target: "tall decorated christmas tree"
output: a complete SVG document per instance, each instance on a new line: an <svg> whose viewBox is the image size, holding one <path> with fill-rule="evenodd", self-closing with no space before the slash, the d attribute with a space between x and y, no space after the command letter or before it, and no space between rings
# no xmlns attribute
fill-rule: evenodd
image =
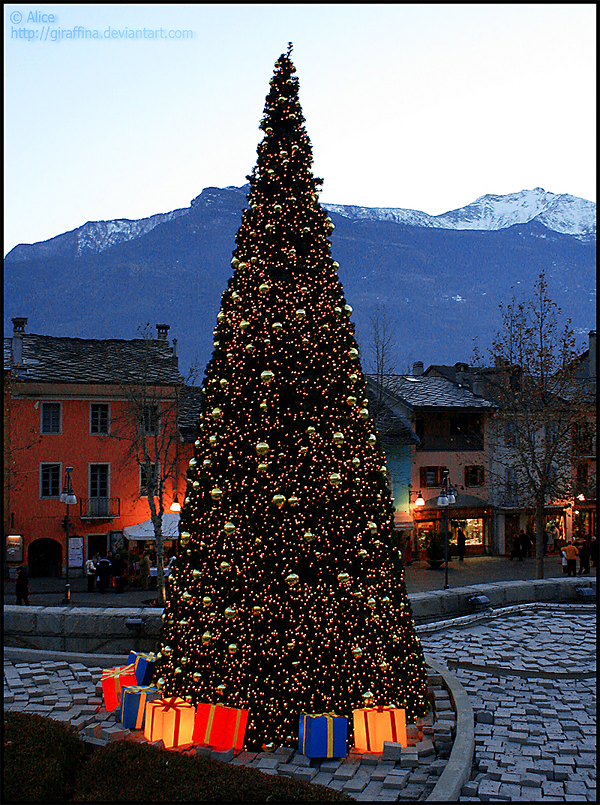
<svg viewBox="0 0 600 805"><path fill-rule="evenodd" d="M245 747L295 745L300 713L334 712L352 718L352 710L365 704L405 706L408 718L426 713L426 676L422 650L414 629L399 554L393 543L393 509L379 437L369 410L351 316L327 241L334 225L318 202L317 189L321 182L312 175L312 146L305 130L290 47L277 61L260 127L264 132L232 258L233 274L223 295L214 335L214 352L206 370L198 435L188 472L187 493L181 516L181 550L172 579L170 599L165 609L156 678L164 696L178 695L193 703L212 702L250 710Z"/></svg>

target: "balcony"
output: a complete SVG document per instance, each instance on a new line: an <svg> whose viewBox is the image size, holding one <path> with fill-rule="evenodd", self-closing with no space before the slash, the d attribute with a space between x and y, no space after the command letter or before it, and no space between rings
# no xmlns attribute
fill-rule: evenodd
<svg viewBox="0 0 600 805"><path fill-rule="evenodd" d="M483 436L477 435L449 435L425 434L420 437L420 443L416 448L417 452L432 451L482 451L484 448L484 440Z"/></svg>
<svg viewBox="0 0 600 805"><path fill-rule="evenodd" d="M101 497L83 498L79 497L80 507L80 519L94 519L99 520L106 519L115 519L120 517L120 498L116 497L115 498Z"/></svg>

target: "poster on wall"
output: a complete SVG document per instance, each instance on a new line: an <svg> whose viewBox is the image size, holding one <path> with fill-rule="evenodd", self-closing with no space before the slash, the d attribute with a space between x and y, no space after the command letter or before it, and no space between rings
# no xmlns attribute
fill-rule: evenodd
<svg viewBox="0 0 600 805"><path fill-rule="evenodd" d="M73 537L69 539L69 568L79 568L83 566L83 537Z"/></svg>

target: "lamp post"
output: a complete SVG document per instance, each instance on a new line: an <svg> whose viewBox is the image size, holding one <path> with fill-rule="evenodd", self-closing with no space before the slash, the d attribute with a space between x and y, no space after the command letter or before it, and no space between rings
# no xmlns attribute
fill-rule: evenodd
<svg viewBox="0 0 600 805"><path fill-rule="evenodd" d="M62 603L66 604L70 603L69 564L69 528L70 524L69 515L69 506L78 503L74 494L71 477L72 467L66 467L65 473L65 479L61 496L60 501L66 504L65 531L66 529L66 578L64 599Z"/></svg>
<svg viewBox="0 0 600 805"><path fill-rule="evenodd" d="M445 555L445 568L444 589L449 589L448 579L449 523L448 506L456 502L455 495L449 480L449 472L446 468L443 472L442 487L437 502L438 507L444 508L445 518L444 517L445 527L444 547Z"/></svg>

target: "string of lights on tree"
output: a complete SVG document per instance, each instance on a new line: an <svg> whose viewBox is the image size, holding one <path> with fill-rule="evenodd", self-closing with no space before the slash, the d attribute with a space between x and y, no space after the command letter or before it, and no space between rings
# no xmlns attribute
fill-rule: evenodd
<svg viewBox="0 0 600 805"><path fill-rule="evenodd" d="M393 510L382 449L368 405L351 315L329 246L334 225L319 203L317 191L322 181L312 176L312 149L304 124L290 47L277 61L260 126L263 133L232 260L233 273L222 300L214 333L214 352L206 370L198 435L187 475L187 491L181 515L181 552L172 575L170 599L165 609L156 678L163 695L179 695L191 703L214 702L249 710L246 748L295 746L299 713L333 712L351 717L353 709L367 704L405 706L408 718L426 713L426 676L421 646L414 630L399 554L393 542Z"/></svg>

